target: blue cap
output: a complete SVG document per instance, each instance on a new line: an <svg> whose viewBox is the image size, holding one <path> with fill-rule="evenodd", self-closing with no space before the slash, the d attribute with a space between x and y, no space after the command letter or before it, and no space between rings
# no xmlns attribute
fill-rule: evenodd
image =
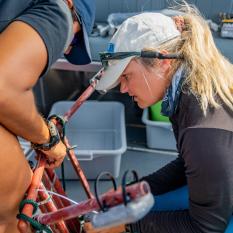
<svg viewBox="0 0 233 233"><path fill-rule="evenodd" d="M73 64L79 65L83 65L88 64L91 62L91 56L89 42L88 36L91 32L94 24L95 14L95 0L73 0L75 8L77 12L80 17L80 21L82 30L75 34L74 38L71 44L72 44L72 48L70 52L68 54L64 54L64 55L69 62Z"/></svg>

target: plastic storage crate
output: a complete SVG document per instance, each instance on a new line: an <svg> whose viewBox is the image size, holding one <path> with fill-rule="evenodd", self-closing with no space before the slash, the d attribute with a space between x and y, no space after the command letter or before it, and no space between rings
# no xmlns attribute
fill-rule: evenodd
<svg viewBox="0 0 233 233"><path fill-rule="evenodd" d="M125 118L124 105L118 102L110 102L86 101L75 114L71 117L66 126L66 135L70 145L77 145L75 152L86 177L89 179L95 179L100 172L105 171L111 172L114 177L118 177L120 172L121 156L127 150L126 141ZM50 115L55 114L62 115L70 109L74 102L72 101L62 101L54 103L50 112ZM78 178L68 158L65 158L64 162L65 174L65 179L78 179ZM57 173L60 178L60 169L57 169Z"/></svg>
<svg viewBox="0 0 233 233"><path fill-rule="evenodd" d="M171 123L167 122L153 121L149 120L149 114L148 109L144 109L142 117L142 122L146 125L147 145L149 148L167 150L171 150L176 151L176 141L174 136L172 127Z"/></svg>
<svg viewBox="0 0 233 233"><path fill-rule="evenodd" d="M149 113L147 113L151 115L149 115L151 120L154 121L169 122L170 122L168 117L161 115L161 105L162 101L159 101L159 102L153 105L148 108L149 109Z"/></svg>

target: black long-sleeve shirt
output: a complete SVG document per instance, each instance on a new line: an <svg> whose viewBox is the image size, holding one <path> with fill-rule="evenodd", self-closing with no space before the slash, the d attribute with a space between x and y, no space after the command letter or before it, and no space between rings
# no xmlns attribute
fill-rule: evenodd
<svg viewBox="0 0 233 233"><path fill-rule="evenodd" d="M182 94L180 100L179 106L176 113L170 119L172 123L179 153L178 158L156 172L148 176L141 178L148 182L154 195L158 195L170 191L187 184L189 192L189 210L167 211L150 213L143 219L140 222L142 233L224 233L233 212L233 112L223 106L218 109L209 109L206 116L204 116L196 99L193 95Z"/></svg>

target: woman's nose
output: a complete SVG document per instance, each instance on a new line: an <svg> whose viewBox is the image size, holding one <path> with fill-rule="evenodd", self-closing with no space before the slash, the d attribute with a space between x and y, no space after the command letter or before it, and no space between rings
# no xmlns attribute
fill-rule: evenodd
<svg viewBox="0 0 233 233"><path fill-rule="evenodd" d="M128 88L126 83L122 80L121 79L120 86L120 92L123 93L127 93L128 92Z"/></svg>

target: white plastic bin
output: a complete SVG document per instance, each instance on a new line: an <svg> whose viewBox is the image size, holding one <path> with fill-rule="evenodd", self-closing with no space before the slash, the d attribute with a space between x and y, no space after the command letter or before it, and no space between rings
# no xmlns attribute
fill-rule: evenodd
<svg viewBox="0 0 233 233"><path fill-rule="evenodd" d="M66 126L66 135L70 145L77 145L75 152L86 177L89 179L95 179L100 172L105 171L111 172L114 177L118 177L120 172L121 156L127 150L126 141L125 118L124 105L118 102L110 102L86 101L80 108L71 118ZM52 107L50 115L54 114L63 115L73 105L74 101L61 101L55 103ZM70 162L67 158L64 160L65 176L66 179L78 179L78 178ZM58 176L60 177L60 169L57 169Z"/></svg>
<svg viewBox="0 0 233 233"><path fill-rule="evenodd" d="M20 137L18 137L18 139L24 154L25 154L25 155L27 159L28 154L29 155L32 150L30 142L29 142L24 139Z"/></svg>
<svg viewBox="0 0 233 233"><path fill-rule="evenodd" d="M171 150L176 151L176 142L173 131L171 123L167 122L153 121L149 120L149 114L148 109L144 109L142 117L142 122L146 125L147 145L149 148L167 150Z"/></svg>

